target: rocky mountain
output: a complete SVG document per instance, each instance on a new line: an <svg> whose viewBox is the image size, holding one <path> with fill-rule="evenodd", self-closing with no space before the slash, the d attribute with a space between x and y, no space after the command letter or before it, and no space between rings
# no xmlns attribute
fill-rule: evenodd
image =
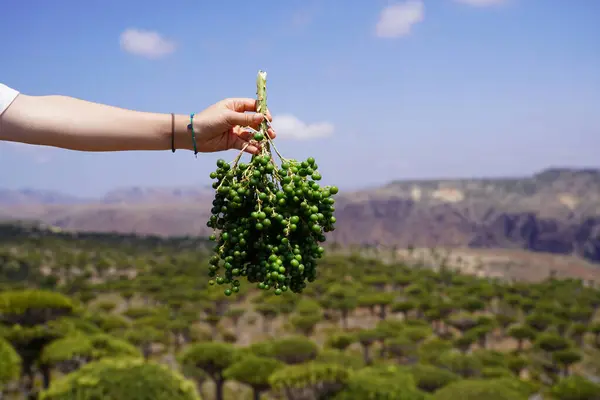
<svg viewBox="0 0 600 400"><path fill-rule="evenodd" d="M213 196L212 188L208 187L175 187L155 188L132 187L128 188L121 188L110 191L104 195L100 202L106 204L121 204L160 203L158 204L186 201L205 201Z"/></svg>
<svg viewBox="0 0 600 400"><path fill-rule="evenodd" d="M351 243L357 231L362 242L404 246L454 246L516 248L564 254L577 254L593 260L600 260L600 170L549 169L533 176L524 178L405 181L394 182L376 190L362 192L340 202L337 215L344 224L343 229L336 230L333 236L342 243Z"/></svg>
<svg viewBox="0 0 600 400"><path fill-rule="evenodd" d="M39 206L78 204L86 204L90 203L99 204L129 204L152 203L161 203L204 200L212 195L211 187L125 187L115 189L108 192L100 198L82 198L65 194L59 192L29 189L12 190L0 188L0 207L26 206L41 205Z"/></svg>
<svg viewBox="0 0 600 400"><path fill-rule="evenodd" d="M431 246L524 249L543 252L579 255L591 260L600 262L600 170L555 168L527 177L495 179L406 180L392 182L382 187L340 194L337 204L338 227L330 236L331 240L344 245L359 244L404 247L433 247ZM212 193L209 188L133 188L114 191L100 199L84 202L76 202L66 197L65 203L60 203L58 196L40 199L38 203L26 202L2 201L10 196L0 195L0 216L6 219L33 218L66 229L166 235L194 235L207 233L206 225Z"/></svg>
<svg viewBox="0 0 600 400"><path fill-rule="evenodd" d="M53 191L30 189L11 190L0 188L0 207L5 206L39 205L61 204L62 205L83 203L89 201L89 199L82 199L77 197L64 194L59 192Z"/></svg>

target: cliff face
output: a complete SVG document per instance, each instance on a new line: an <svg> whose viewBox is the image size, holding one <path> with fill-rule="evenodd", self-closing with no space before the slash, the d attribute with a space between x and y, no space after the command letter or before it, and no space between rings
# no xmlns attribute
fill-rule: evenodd
<svg viewBox="0 0 600 400"><path fill-rule="evenodd" d="M595 261L600 261L600 170L588 170L551 169L531 177L510 179L483 179L408 181L395 182L375 190L356 193L338 203L339 227L331 237L342 244L349 244L359 240L363 243L387 245L425 247L438 245L498 248L519 248L535 251L566 254L576 254Z"/></svg>
<svg viewBox="0 0 600 400"><path fill-rule="evenodd" d="M331 233L331 240L344 244L378 244L397 247L466 246L480 248L516 248L542 252L579 255L594 261L600 261L600 170L550 169L530 177L503 179L474 179L407 181L397 181L382 187L339 195L336 214L338 221L337 229ZM146 189L132 188L109 193L103 199L67 201L61 204L61 196L54 194L49 204L42 195L38 200L29 191L27 204L16 202L20 195L3 193L11 200L3 204L0 196L0 218L35 218L66 229L168 235L194 235L207 233L205 222L207 218L212 194L209 190L201 188Z"/></svg>

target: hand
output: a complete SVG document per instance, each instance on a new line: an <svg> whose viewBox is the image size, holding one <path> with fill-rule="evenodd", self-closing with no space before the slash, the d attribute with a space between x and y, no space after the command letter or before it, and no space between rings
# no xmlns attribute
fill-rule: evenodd
<svg viewBox="0 0 600 400"><path fill-rule="evenodd" d="M244 128L249 126L257 131L265 116L256 112L256 100L249 98L230 98L218 102L194 116L194 129L196 136L197 148L198 152L214 152L235 149L241 150L245 148L246 152L254 154L259 150L257 146L248 143L254 134ZM268 133L272 140L276 135L273 129L269 127ZM272 122L272 116L267 109L267 120Z"/></svg>

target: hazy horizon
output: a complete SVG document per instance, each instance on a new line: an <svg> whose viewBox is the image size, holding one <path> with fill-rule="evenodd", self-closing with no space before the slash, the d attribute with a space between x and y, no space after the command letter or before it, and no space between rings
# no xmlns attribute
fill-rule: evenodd
<svg viewBox="0 0 600 400"><path fill-rule="evenodd" d="M479 176L480 175L466 176L437 176L417 178L407 177L401 177L380 183L364 184L346 185L341 188L343 191L366 190L379 187L396 182L443 181L477 180L494 179L515 179L531 177L545 171L557 169L568 170L592 170L600 173L600 167L590 167L550 166L541 170L530 173L515 175ZM112 187L102 192L98 192L87 195L82 195L74 188L71 190L63 190L40 187L29 187L25 186L12 188L4 187L0 187L0 190L29 191L27 190L35 191L54 192L84 199L94 200L99 198L114 191L136 188L147 189L195 189L211 191L213 190L209 182L203 182L201 183L181 184L177 185L168 183L144 185L124 185Z"/></svg>

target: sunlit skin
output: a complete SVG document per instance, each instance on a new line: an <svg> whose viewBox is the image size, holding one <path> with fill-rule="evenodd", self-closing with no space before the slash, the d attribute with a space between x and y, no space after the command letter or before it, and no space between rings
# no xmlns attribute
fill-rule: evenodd
<svg viewBox="0 0 600 400"><path fill-rule="evenodd" d="M257 130L264 117L258 113L247 113L256 110L256 100L247 98L238 98L236 99L227 99L219 102L209 107L194 117L194 120L197 124L200 134L199 136L200 140L197 147L198 151L205 152L213 152L231 149L237 149L242 150L247 143L246 151L253 154L257 152L258 148L254 145L247 142L254 137L253 131L244 127L250 127ZM276 135L273 129L269 127L268 131L270 138L274 139ZM267 119L272 122L272 116L267 111Z"/></svg>
<svg viewBox="0 0 600 400"><path fill-rule="evenodd" d="M55 147L79 151L94 152L128 151L139 150L170 150L173 131L175 149L193 150L193 142L188 126L190 122L190 115L175 114L173 123L171 114L135 111L82 100L66 96L31 96L20 93L0 117L0 140ZM196 114L193 120L197 146L197 151L206 153L245 148L246 152L254 154L258 151L257 146L247 143L254 133L245 127L257 129L264 117L261 113L255 113L257 100L250 98L229 98L218 102ZM270 127L267 132L272 139L276 137L275 131ZM271 113L267 111L267 120L272 121Z"/></svg>

